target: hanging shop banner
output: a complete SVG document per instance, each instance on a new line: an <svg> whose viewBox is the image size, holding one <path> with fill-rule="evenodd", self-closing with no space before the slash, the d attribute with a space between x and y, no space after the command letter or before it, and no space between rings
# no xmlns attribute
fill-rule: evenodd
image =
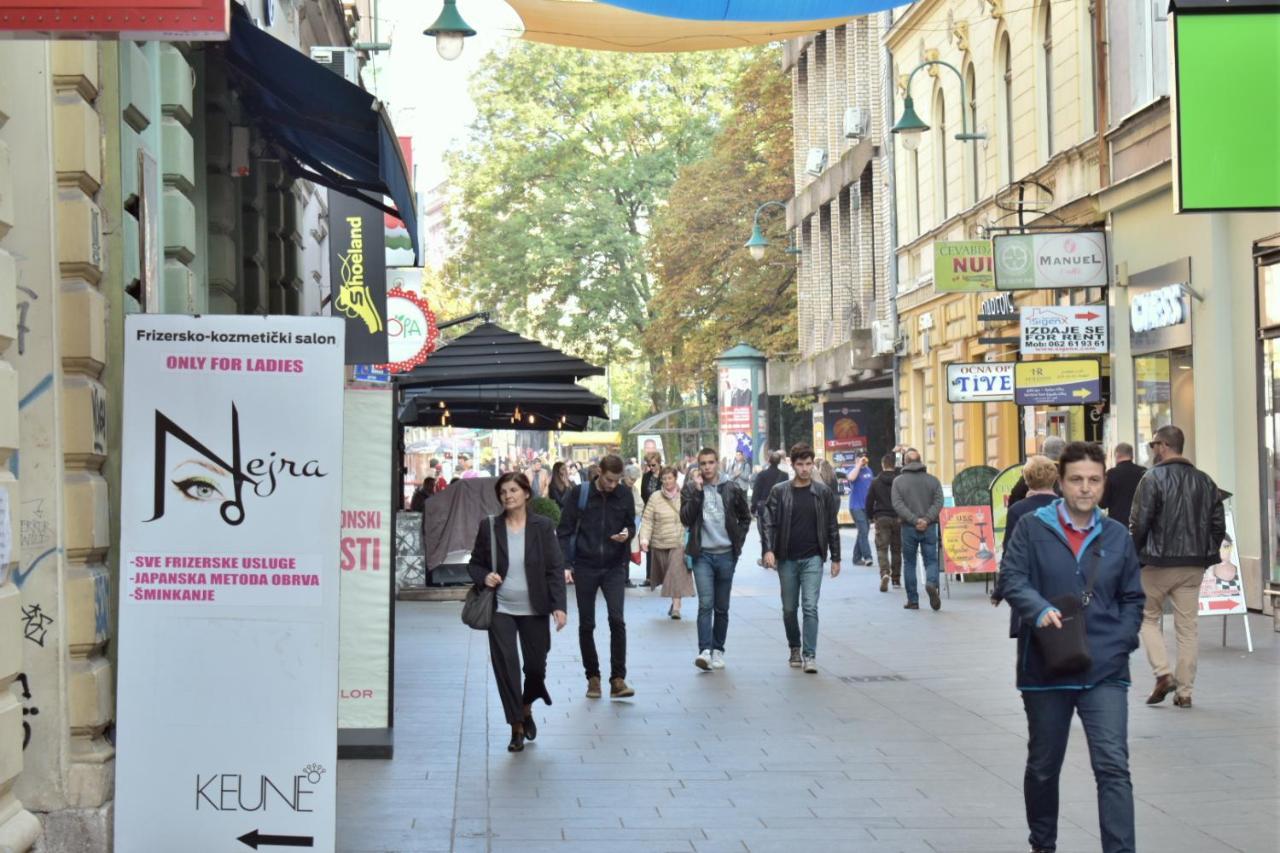
<svg viewBox="0 0 1280 853"><path fill-rule="evenodd" d="M934 246L934 287L939 292L982 292L995 290L992 241L988 240L968 241L935 241Z"/></svg>
<svg viewBox="0 0 1280 853"><path fill-rule="evenodd" d="M983 362L979 363L952 363L947 365L947 398L949 403L971 403L1006 402L1014 400L1013 362Z"/></svg>
<svg viewBox="0 0 1280 853"><path fill-rule="evenodd" d="M438 345L439 333L435 315L424 298L412 291L396 289L387 293L387 342L389 363L383 366L391 373L407 372L422 364Z"/></svg>
<svg viewBox="0 0 1280 853"><path fill-rule="evenodd" d="M1022 306L1020 310L1021 336L1020 351L1022 356L1104 354L1108 353L1108 310L1106 306L1090 305L1086 306Z"/></svg>
<svg viewBox="0 0 1280 853"><path fill-rule="evenodd" d="M329 196L330 277L333 314L346 319L345 364L382 364L388 361L386 266L384 262L384 213L363 201L332 191Z"/></svg>
<svg viewBox="0 0 1280 853"><path fill-rule="evenodd" d="M1101 399L1101 384L1100 363L1095 359L1063 359L1054 361L1016 362L1014 371L1015 403L1021 406L1062 405L1078 405L1097 402Z"/></svg>
<svg viewBox="0 0 1280 853"><path fill-rule="evenodd" d="M994 238L994 265L996 288L1003 290L1034 289L1061 289L1105 286L1109 282L1105 232L1099 231L1001 235Z"/></svg>
<svg viewBox="0 0 1280 853"><path fill-rule="evenodd" d="M990 508L986 506L960 506L956 507L945 507L940 511L939 522L944 568L946 573L992 573L997 571L994 549L993 527Z"/></svg>
<svg viewBox="0 0 1280 853"><path fill-rule="evenodd" d="M1007 520L1010 494L1022 478L1023 462L1007 467L994 477L989 486L990 499L989 503L992 511L993 527L994 532L993 541L998 549L1002 548Z"/></svg>
<svg viewBox="0 0 1280 853"><path fill-rule="evenodd" d="M344 393L341 531L339 559L341 615L338 724L343 729L384 728L388 726L391 634L390 610L392 593L391 554L392 519L389 510L391 483L392 390L348 387Z"/></svg>
<svg viewBox="0 0 1280 853"><path fill-rule="evenodd" d="M1203 616L1247 615L1247 607L1239 561L1236 535L1232 510L1226 509L1226 537L1220 545L1220 561L1206 570L1200 587L1198 613Z"/></svg>
<svg viewBox="0 0 1280 853"><path fill-rule="evenodd" d="M334 851L339 649L339 532L342 472L343 323L335 318L132 314L125 325L121 549L115 815L115 849L145 853L220 853L260 842Z"/></svg>

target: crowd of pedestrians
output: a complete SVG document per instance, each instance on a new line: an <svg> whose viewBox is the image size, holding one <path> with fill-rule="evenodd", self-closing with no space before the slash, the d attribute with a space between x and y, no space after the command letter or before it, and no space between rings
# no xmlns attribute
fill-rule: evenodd
<svg viewBox="0 0 1280 853"><path fill-rule="evenodd" d="M725 669L733 579L752 523L756 522L764 569L777 572L789 666L817 674L820 593L824 575L839 577L841 566L838 480L806 444L774 452L754 479L740 452L724 466L716 450L705 447L687 468L664 466L658 452L629 467L615 454L577 471L564 462L503 474L494 485L504 513L480 524L470 568L474 583L498 590L489 637L493 670L516 752L538 735L532 702L552 703L545 681L551 622L563 629L568 584L577 597L579 643L588 698L603 698L602 673L594 640L597 597L604 597L610 637L609 696L618 699L636 695L627 680L625 594L631 564L645 555L647 586L670 600L667 616L680 620L682 599L697 595L696 668L710 673ZM1110 470L1098 445L1050 438L1024 463L1007 515L993 604L1009 604L1016 677L1029 730L1023 793L1032 853L1056 850L1060 777L1073 717L1081 720L1095 777L1102 848L1107 853L1131 853L1136 847L1127 735L1130 654L1143 644L1156 682L1146 703L1159 704L1172 692L1176 708L1190 709L1196 671L1198 593L1206 567L1216 564L1225 529L1224 493L1184 455L1185 436L1176 426L1165 426L1148 442L1153 468L1135 465L1131 445L1119 444ZM940 610L939 519L944 502L942 485L915 448L899 447L881 457L877 473L864 453L844 472L855 533L852 562L878 566L880 592L905 588L905 609L919 610L919 566L931 609ZM1166 600L1172 604L1177 649L1171 666L1159 623ZM531 498L550 495L562 508L558 525L528 511Z"/></svg>

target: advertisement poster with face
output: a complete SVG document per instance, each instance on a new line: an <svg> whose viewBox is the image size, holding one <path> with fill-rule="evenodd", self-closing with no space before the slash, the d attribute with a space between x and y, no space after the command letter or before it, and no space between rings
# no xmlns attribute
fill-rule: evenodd
<svg viewBox="0 0 1280 853"><path fill-rule="evenodd" d="M718 389L720 450L721 458L726 461L733 460L737 451L742 450L748 461L752 461L752 425L753 413L752 370L748 367L722 367L719 371L719 385Z"/></svg>
<svg viewBox="0 0 1280 853"><path fill-rule="evenodd" d="M259 843L334 851L339 638L339 541L343 445L343 320L332 318L220 316L195 317L136 314L126 318L120 583L115 848L129 851L215 853Z"/></svg>
<svg viewBox="0 0 1280 853"><path fill-rule="evenodd" d="M1236 535L1232 511L1228 509L1226 513L1226 536L1219 549L1220 561L1206 570L1200 587L1198 613L1202 616L1247 615L1247 608L1240 569Z"/></svg>

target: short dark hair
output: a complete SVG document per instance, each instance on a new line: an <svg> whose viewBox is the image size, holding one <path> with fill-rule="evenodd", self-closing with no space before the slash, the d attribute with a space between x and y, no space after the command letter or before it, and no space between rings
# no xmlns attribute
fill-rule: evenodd
<svg viewBox="0 0 1280 853"><path fill-rule="evenodd" d="M1080 441L1070 442L1065 446L1057 461L1058 470L1060 479L1065 479L1065 472L1068 464L1083 461L1091 461L1097 463L1105 469L1106 465L1106 456L1102 448L1096 443Z"/></svg>
<svg viewBox="0 0 1280 853"><path fill-rule="evenodd" d="M772 465L779 465L785 457L785 454L780 450L774 450L770 452L769 459L769 463Z"/></svg>
<svg viewBox="0 0 1280 853"><path fill-rule="evenodd" d="M907 448L904 452L904 457L903 455L904 462L910 463L911 462L922 462L923 460L920 451L914 448Z"/></svg>
<svg viewBox="0 0 1280 853"><path fill-rule="evenodd" d="M1131 460L1134 454L1134 449L1132 445L1126 442L1116 444L1114 453L1116 458L1118 459L1122 457Z"/></svg>
<svg viewBox="0 0 1280 853"><path fill-rule="evenodd" d="M896 467L897 459L896 455L893 453L888 453L881 457L882 468L889 469Z"/></svg>
<svg viewBox="0 0 1280 853"><path fill-rule="evenodd" d="M709 447L704 447L697 452L697 457L701 457L705 455L710 455L718 460L719 456L718 451Z"/></svg>
<svg viewBox="0 0 1280 853"><path fill-rule="evenodd" d="M623 474L625 465L623 459L619 456L615 454L607 454L600 459L599 468L601 473Z"/></svg>
<svg viewBox="0 0 1280 853"><path fill-rule="evenodd" d="M1185 446L1185 436L1183 431L1179 428L1173 425L1167 425L1158 429L1154 435L1154 439L1161 441L1175 453L1182 454Z"/></svg>
<svg viewBox="0 0 1280 853"><path fill-rule="evenodd" d="M800 442L795 444L790 448L789 455L792 462L814 458L814 452L812 448L808 443Z"/></svg>
<svg viewBox="0 0 1280 853"><path fill-rule="evenodd" d="M495 494L501 502L501 493L503 485L509 482L515 482L525 493L527 498L532 498L533 494L531 484L526 475L520 472L509 472L501 475L497 480L495 484Z"/></svg>

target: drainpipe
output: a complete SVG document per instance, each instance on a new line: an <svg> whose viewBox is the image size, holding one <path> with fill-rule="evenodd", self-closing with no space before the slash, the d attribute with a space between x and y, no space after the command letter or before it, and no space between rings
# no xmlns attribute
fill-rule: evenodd
<svg viewBox="0 0 1280 853"><path fill-rule="evenodd" d="M893 137L884 130L895 124L893 58L892 53L886 45L881 51L884 109L885 118L882 124L882 135L885 164L887 175L887 225L889 241L889 251L887 255L887 293L889 314L895 347L891 363L894 426L895 430L894 445L902 443L902 433L900 395L900 373L901 361L896 349L896 343L900 338L899 319L897 302L898 284L897 256L898 240L896 209L896 191L895 150ZM880 14L882 35L887 33L892 24L892 13L887 11Z"/></svg>

